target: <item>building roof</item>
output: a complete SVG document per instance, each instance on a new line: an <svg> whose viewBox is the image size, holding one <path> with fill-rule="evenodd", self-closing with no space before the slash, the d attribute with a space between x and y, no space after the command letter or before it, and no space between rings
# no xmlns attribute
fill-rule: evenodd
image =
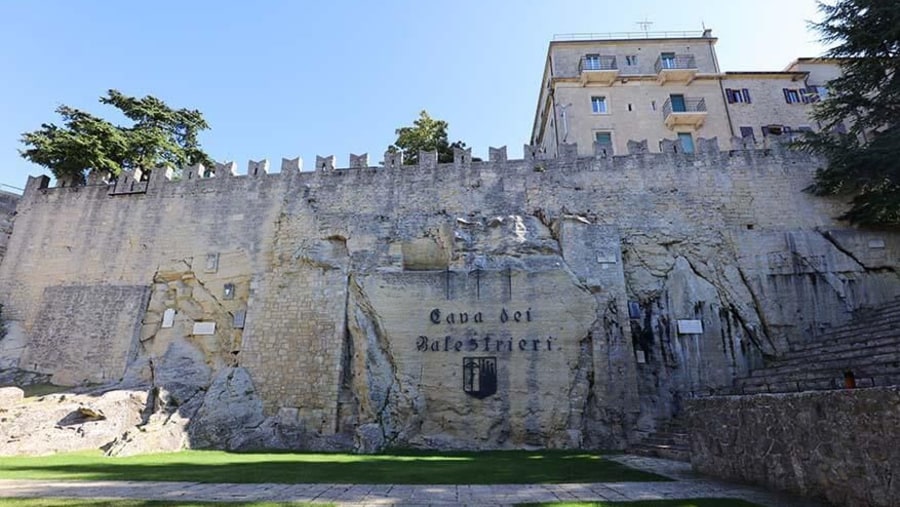
<svg viewBox="0 0 900 507"><path fill-rule="evenodd" d="M587 42L620 42L640 40L648 41L682 39L688 39L692 40L696 39L715 40L710 29L705 30L687 31L672 31L652 32L648 31L634 32L581 33L555 34L551 41L551 45L558 43Z"/></svg>

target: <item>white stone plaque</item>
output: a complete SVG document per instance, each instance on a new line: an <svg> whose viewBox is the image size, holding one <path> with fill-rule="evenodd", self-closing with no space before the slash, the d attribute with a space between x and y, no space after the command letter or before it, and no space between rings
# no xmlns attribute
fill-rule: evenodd
<svg viewBox="0 0 900 507"><path fill-rule="evenodd" d="M174 320L176 313L175 309L169 308L165 310L163 315L162 328L172 328L174 324Z"/></svg>
<svg viewBox="0 0 900 507"><path fill-rule="evenodd" d="M615 253L602 252L597 254L597 262L600 264L617 264L617 258Z"/></svg>
<svg viewBox="0 0 900 507"><path fill-rule="evenodd" d="M194 322L192 334L195 335L213 335L215 332L215 322Z"/></svg>
<svg viewBox="0 0 900 507"><path fill-rule="evenodd" d="M885 241L882 239L873 239L868 241L868 247L872 249L881 249L885 248Z"/></svg>
<svg viewBox="0 0 900 507"><path fill-rule="evenodd" d="M644 351L640 350L639 350L637 351L636 352L636 361L638 364L642 364L646 363L646 359Z"/></svg>
<svg viewBox="0 0 900 507"><path fill-rule="evenodd" d="M703 330L702 321L698 320L690 320L687 319L683 320L677 320L678 334L702 334Z"/></svg>

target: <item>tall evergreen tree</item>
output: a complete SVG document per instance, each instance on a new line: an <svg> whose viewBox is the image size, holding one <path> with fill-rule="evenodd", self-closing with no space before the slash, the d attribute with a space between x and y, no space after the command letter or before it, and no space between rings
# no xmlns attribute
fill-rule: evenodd
<svg viewBox="0 0 900 507"><path fill-rule="evenodd" d="M177 168L198 163L211 167L213 163L209 156L201 149L198 139L199 132L210 128L199 111L186 109L173 109L157 98L150 96L141 98L129 97L116 90L109 90L106 96L100 98L101 103L113 106L134 123L130 126L120 126L86 112L63 105L55 110L61 116L63 125L43 124L39 130L23 133L21 141L27 148L19 151L23 158L49 169L57 179L75 184L84 184L86 172L95 170L115 177L123 170L136 168L149 169L161 166L173 166Z"/></svg>
<svg viewBox="0 0 900 507"><path fill-rule="evenodd" d="M797 144L802 148L824 156L828 165L819 170L810 190L819 195L842 195L850 197L850 208L841 218L860 225L900 225L900 0L839 0L831 2L819 2L819 9L825 19L812 25L821 35L824 42L834 44L825 55L839 60L843 75L828 83L828 97L815 106L813 117L823 126L820 132L809 135Z"/></svg>
<svg viewBox="0 0 900 507"><path fill-rule="evenodd" d="M419 151L437 151L439 163L453 162L453 148L460 148L465 149L466 143L459 141L452 143L448 143L448 122L433 118L423 109L411 127L403 127L396 129L397 140L388 147L388 151L402 153L404 164L417 164Z"/></svg>

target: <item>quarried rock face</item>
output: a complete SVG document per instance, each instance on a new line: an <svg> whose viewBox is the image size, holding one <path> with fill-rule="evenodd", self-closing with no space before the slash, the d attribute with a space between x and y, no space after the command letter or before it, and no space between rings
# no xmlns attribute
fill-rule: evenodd
<svg viewBox="0 0 900 507"><path fill-rule="evenodd" d="M169 181L164 170L123 194L118 187L46 188L47 179L33 177L17 206L16 227L0 269L0 302L9 332L0 342L0 385L52 381L72 386L84 382L135 387L148 399L134 424L106 440L108 452L123 454L188 446L375 451L386 447L479 448L561 447L624 448L635 433L681 412L685 398L730 389L733 379L797 343L816 340L824 329L845 323L856 310L900 296L900 236L889 231L858 231L836 221L842 204L803 193L820 161L795 152L698 150L695 154L644 153L619 157L510 160L498 153L488 162L336 169L330 161L313 172L266 173L266 162L254 162L251 174Z"/></svg>
<svg viewBox="0 0 900 507"><path fill-rule="evenodd" d="M597 310L594 298L567 270L559 269L536 272L496 271L383 273L354 277L350 309L354 318L350 328L353 341L353 383L360 400L360 422L379 424L384 436L384 445L414 445L444 448L487 448L509 446L569 447L567 430L581 430L580 418L576 427L570 427L570 414L584 405L584 398L558 394L590 389L588 385L578 386L583 341L589 339Z"/></svg>

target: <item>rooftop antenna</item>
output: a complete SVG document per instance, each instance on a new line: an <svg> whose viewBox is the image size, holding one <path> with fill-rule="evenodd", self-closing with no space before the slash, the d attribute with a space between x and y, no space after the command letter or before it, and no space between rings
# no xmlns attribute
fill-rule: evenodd
<svg viewBox="0 0 900 507"><path fill-rule="evenodd" d="M654 23L649 21L647 17L645 15L645 19L642 21L635 22L641 27L641 30L645 32L645 37L649 37L649 32L648 34L649 27Z"/></svg>

